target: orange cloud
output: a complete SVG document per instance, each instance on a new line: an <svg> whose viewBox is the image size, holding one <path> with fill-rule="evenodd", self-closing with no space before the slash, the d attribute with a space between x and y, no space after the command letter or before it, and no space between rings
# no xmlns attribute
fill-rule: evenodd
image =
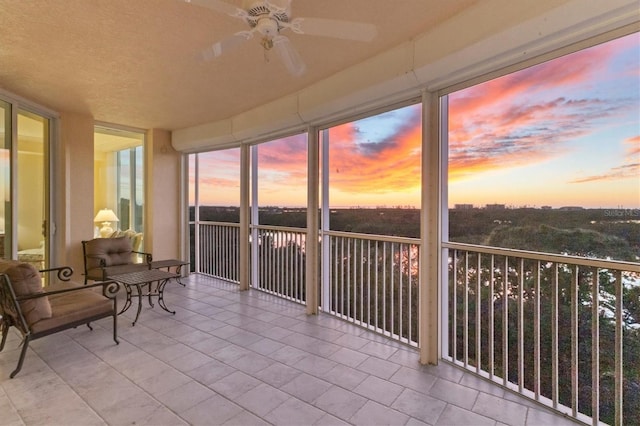
<svg viewBox="0 0 640 426"><path fill-rule="evenodd" d="M421 143L421 117L420 108L416 107L410 119L406 121L396 133L379 141L375 142L364 140L358 129L358 122L346 124L332 128L329 132L329 140L330 158L329 162L330 174L329 179L330 187L344 192L378 194L400 191L406 191L420 185Z"/></svg>

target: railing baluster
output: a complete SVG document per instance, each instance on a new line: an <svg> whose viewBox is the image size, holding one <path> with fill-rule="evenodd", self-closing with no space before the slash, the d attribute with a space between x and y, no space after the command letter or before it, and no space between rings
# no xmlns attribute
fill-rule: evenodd
<svg viewBox="0 0 640 426"><path fill-rule="evenodd" d="M475 333L476 341L475 348L476 368L476 372L479 373L481 369L481 323L481 253L477 253L476 280L476 314L475 318L476 326Z"/></svg>
<svg viewBox="0 0 640 426"><path fill-rule="evenodd" d="M379 264L379 252L378 247L379 243L377 240L375 243L375 280L374 278L375 288L375 326L376 330L379 326L379 317L378 313L379 313L378 287L379 279L378 281L379 276L378 272Z"/></svg>
<svg viewBox="0 0 640 426"><path fill-rule="evenodd" d="M339 290L341 287L341 279L340 272L343 267L343 261L340 255L340 245L343 237L337 237L335 243L335 250L336 268L334 289L335 309L334 311L336 315L341 315L339 306L340 300L339 301L340 294Z"/></svg>
<svg viewBox="0 0 640 426"><path fill-rule="evenodd" d="M274 249L275 262L274 265L274 280L276 288L277 294L284 295L285 284L285 280L278 276L278 272L282 269L283 263L282 237L282 232L277 232L275 236L276 243Z"/></svg>
<svg viewBox="0 0 640 426"><path fill-rule="evenodd" d="M412 312L413 312L412 305L413 298L412 300L413 293L412 289L413 283L413 272L414 270L413 265L414 261L413 252L414 247L413 244L408 244L408 269L407 292L407 296L406 300L407 308L408 313L407 314L408 321L406 334L408 343L412 343L413 335Z"/></svg>
<svg viewBox="0 0 640 426"><path fill-rule="evenodd" d="M277 259L275 264L276 268L276 279L278 283L278 294L286 297L287 293L288 272L287 265L287 256L285 244L286 244L286 232L279 232L275 235L277 235L278 242L276 250Z"/></svg>
<svg viewBox="0 0 640 426"><path fill-rule="evenodd" d="M360 250L359 263L360 269L359 276L359 282L360 294L359 299L360 305L359 314L360 324L364 323L364 294L363 290L364 286L364 240L360 240Z"/></svg>
<svg viewBox="0 0 640 426"><path fill-rule="evenodd" d="M458 276L457 270L458 256L458 250L454 248L452 258L453 277L452 282L453 293L452 291L452 336L451 340L452 344L452 356L454 360L458 360L457 349L457 322L458 324L457 317L458 306L457 302Z"/></svg>
<svg viewBox="0 0 640 426"><path fill-rule="evenodd" d="M572 273L572 277L570 293L571 295L571 360L571 404L572 414L575 418L578 412L578 303L579 271L578 266L574 266Z"/></svg>
<svg viewBox="0 0 640 426"><path fill-rule="evenodd" d="M599 423L599 384L600 372L599 368L600 360L599 354L600 348L599 340L600 336L599 327L599 274L597 268L593 268L592 272L593 276L592 295L592 347L591 346L592 356L591 360L592 366L592 425L597 426Z"/></svg>
<svg viewBox="0 0 640 426"><path fill-rule="evenodd" d="M398 297L399 300L398 305L398 324L399 322L398 331L398 337L402 342L403 338L403 283L403 258L405 251L406 245L400 243L399 248L399 274Z"/></svg>
<svg viewBox="0 0 640 426"><path fill-rule="evenodd" d="M508 321L509 311L508 307L509 293L509 257L505 255L505 261L503 277L503 305L502 330L503 334L502 338L503 372L503 385L506 387L509 379L509 362L508 335L509 331L508 326Z"/></svg>
<svg viewBox="0 0 640 426"><path fill-rule="evenodd" d="M221 265L224 276L228 276L230 271L229 268L229 263L228 250L221 250L224 254L223 258L224 260ZM228 247L229 237L229 227L224 227L222 230L222 241L223 247Z"/></svg>
<svg viewBox="0 0 640 426"><path fill-rule="evenodd" d="M265 283L265 273L266 263L264 258L265 252L265 248L263 230L258 229L258 237L260 246L259 249L259 272L260 270L259 276L258 287L263 290L267 289L266 288Z"/></svg>
<svg viewBox="0 0 640 426"><path fill-rule="evenodd" d="M372 294L371 289L372 285L371 280L371 270L372 266L371 257L371 241L367 240L367 289L367 324L369 329L371 322L371 312Z"/></svg>
<svg viewBox="0 0 640 426"><path fill-rule="evenodd" d="M495 290L494 286L495 282L495 256L491 253L490 264L490 279L489 283L488 308L489 340L489 375L490 379L494 379L495 365L495 339L494 341L495 333L494 312Z"/></svg>
<svg viewBox="0 0 640 426"><path fill-rule="evenodd" d="M301 287L303 279L302 275L303 259L303 251L305 251L305 243L303 240L303 234L297 234L295 239L297 244L293 248L294 258L293 256L296 267L295 282L295 300L304 303L306 298L303 296L302 287Z"/></svg>
<svg viewBox="0 0 640 426"><path fill-rule="evenodd" d="M469 332L468 328L469 320L469 305L468 294L469 290L468 286L469 280L469 253L467 250L465 253L464 277L464 281L463 308L464 317L463 332L463 346L464 350L463 357L464 366L467 367L468 365L468 348Z"/></svg>
<svg viewBox="0 0 640 426"><path fill-rule="evenodd" d="M393 336L395 329L395 303L396 305L394 289L395 275L395 247L394 243L389 243L391 252L390 259L390 298L390 323L389 327L390 335Z"/></svg>
<svg viewBox="0 0 640 426"><path fill-rule="evenodd" d="M616 275L615 286L616 298L615 309L615 424L619 426L623 424L623 342L623 294L622 271L618 271Z"/></svg>
<svg viewBox="0 0 640 426"><path fill-rule="evenodd" d="M556 261L553 265L554 271L552 286L552 317L551 321L552 355L552 404L553 408L558 408L558 359L559 355L558 350L558 279L559 281L558 272L559 265Z"/></svg>
<svg viewBox="0 0 640 426"><path fill-rule="evenodd" d="M345 264L347 261L345 258L345 238L341 238L341 254L340 259L341 263L340 284L340 314L344 319L345 307Z"/></svg>
<svg viewBox="0 0 640 426"><path fill-rule="evenodd" d="M518 390L522 393L524 386L524 285L525 281L524 276L524 259L519 257L518 286L518 302L517 323L518 331L517 329L518 341Z"/></svg>
<svg viewBox="0 0 640 426"><path fill-rule="evenodd" d="M535 283L534 314L534 392L536 401L540 399L540 343L540 310L541 306L540 289L541 288L540 284L541 262L538 260L536 264Z"/></svg>
<svg viewBox="0 0 640 426"><path fill-rule="evenodd" d="M387 304L386 289L386 285L387 277L386 272L387 258L386 254L387 244L382 242L383 246L382 248L383 250L383 260L382 269L383 267L382 276L382 296L383 294L382 303L382 326L380 327L382 330L386 330L387 321L386 320L386 310Z"/></svg>
<svg viewBox="0 0 640 426"><path fill-rule="evenodd" d="M351 253L351 249L353 241L350 238L347 242L347 258L346 256L347 261L346 282L346 293L347 291L346 300L346 318L350 319L352 318L351 311L352 300L351 299L351 289L353 284L351 281L351 272L353 260L353 257Z"/></svg>

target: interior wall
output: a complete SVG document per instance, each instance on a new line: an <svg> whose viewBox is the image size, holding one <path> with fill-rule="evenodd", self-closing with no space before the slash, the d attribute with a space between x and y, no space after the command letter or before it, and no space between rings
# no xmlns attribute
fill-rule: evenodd
<svg viewBox="0 0 640 426"><path fill-rule="evenodd" d="M171 136L169 131L154 129L147 132L145 151L145 177L147 190L145 194L145 228L144 247L146 252L151 252L155 260L175 258L180 258L180 165L181 155L171 145Z"/></svg>
<svg viewBox="0 0 640 426"><path fill-rule="evenodd" d="M103 189L107 187L107 155L103 152L101 153L95 153L94 160L94 214L97 214L100 209L107 208L107 198L106 193Z"/></svg>
<svg viewBox="0 0 640 426"><path fill-rule="evenodd" d="M82 246L80 241L93 238L93 218L94 195L93 182L94 178L93 153L94 120L92 116L73 113L64 112L60 114L59 129L59 143L57 147L57 182L54 193L58 207L56 221L56 235L52 266L66 265L73 267L75 280L80 280L84 271Z"/></svg>

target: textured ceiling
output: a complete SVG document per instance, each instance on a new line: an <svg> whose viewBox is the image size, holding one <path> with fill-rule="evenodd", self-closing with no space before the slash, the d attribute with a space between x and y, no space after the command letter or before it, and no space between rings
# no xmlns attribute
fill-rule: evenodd
<svg viewBox="0 0 640 426"><path fill-rule="evenodd" d="M292 17L316 17L367 22L377 25L378 34L374 41L366 43L286 33L308 66L303 77L291 77L276 57L266 57L256 37L210 63L199 59L201 50L217 41L247 28L241 20L178 0L0 0L0 88L55 110L92 115L98 121L142 128L156 128L172 130L223 119L300 90L343 69L411 39L473 4L476 0L292 0ZM225 0L240 7L242 0Z"/></svg>

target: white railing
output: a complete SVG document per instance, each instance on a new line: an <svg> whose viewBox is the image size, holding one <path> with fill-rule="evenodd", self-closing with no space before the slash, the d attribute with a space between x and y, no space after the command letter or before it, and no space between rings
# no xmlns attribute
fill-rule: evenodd
<svg viewBox="0 0 640 426"><path fill-rule="evenodd" d="M469 370L584 422L596 424L600 421L615 424L632 423L640 418L640 375L638 367L640 356L640 318L633 318L628 309L632 303L638 305L638 295L625 301L626 292L640 286L640 263L609 261L454 243L443 243L443 254L448 270L448 289L444 290L443 323L448 325L448 332L443 332L443 350L445 358Z"/></svg>
<svg viewBox="0 0 640 426"><path fill-rule="evenodd" d="M326 265L321 271L320 308L326 312L401 342L418 347L419 239L378 236L331 231L324 234ZM306 229L290 227L255 225L251 227L251 281L253 288L302 304L306 304ZM199 252L200 258L200 272L238 283L239 253L239 228L237 224L204 222L200 224Z"/></svg>
<svg viewBox="0 0 640 426"><path fill-rule="evenodd" d="M419 240L413 238L391 237L331 231L323 233L328 244L323 255L330 259L325 268L323 299L321 303L324 311L404 343L417 347L418 334Z"/></svg>
<svg viewBox="0 0 640 426"><path fill-rule="evenodd" d="M239 224L223 222L207 222L199 222L199 249L197 252L199 257L198 261L199 269L197 272L236 283L239 283L239 273L240 233L240 228Z"/></svg>
<svg viewBox="0 0 640 426"><path fill-rule="evenodd" d="M252 284L254 288L303 304L306 303L305 295L306 241L306 229L276 226L253 225L251 240L258 242L257 246L252 244L252 254Z"/></svg>

